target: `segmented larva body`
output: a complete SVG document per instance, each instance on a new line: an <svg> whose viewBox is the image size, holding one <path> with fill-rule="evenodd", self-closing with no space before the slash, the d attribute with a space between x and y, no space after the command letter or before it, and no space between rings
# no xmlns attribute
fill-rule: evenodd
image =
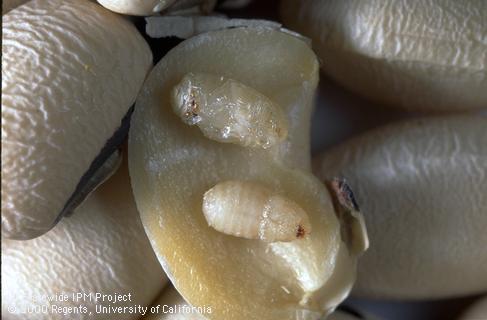
<svg viewBox="0 0 487 320"><path fill-rule="evenodd" d="M238 144L247 147L255 147L268 148L283 140L287 137L288 125L285 115L279 106L260 92L235 80L216 75L197 73L198 74L188 73L173 90L172 103L173 110L187 125L197 125L207 138L220 142Z"/></svg>
<svg viewBox="0 0 487 320"><path fill-rule="evenodd" d="M218 231L227 234L250 239L258 239L268 242L274 242L281 241L286 242L302 238L312 231L307 213L294 201L284 196L278 194L271 189L257 182L231 180L219 183L205 193L203 200L203 212L209 225Z"/></svg>

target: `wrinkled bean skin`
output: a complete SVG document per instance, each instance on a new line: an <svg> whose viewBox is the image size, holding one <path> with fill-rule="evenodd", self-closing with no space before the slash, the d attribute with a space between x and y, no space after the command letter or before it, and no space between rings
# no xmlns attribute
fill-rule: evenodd
<svg viewBox="0 0 487 320"><path fill-rule="evenodd" d="M484 245L487 241L485 229L487 225L487 118L482 116L449 116L445 117L419 119L380 128L344 143L315 159L314 172L323 179L338 175L344 177L353 189L369 230L371 246L359 264L358 279L354 291L358 296L385 298L408 298L413 299L454 297L487 291L487 269L480 267L487 264L487 252Z"/></svg>

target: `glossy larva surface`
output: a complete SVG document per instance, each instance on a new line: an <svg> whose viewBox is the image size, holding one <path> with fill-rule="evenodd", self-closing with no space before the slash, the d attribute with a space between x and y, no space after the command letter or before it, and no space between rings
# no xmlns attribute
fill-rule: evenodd
<svg viewBox="0 0 487 320"><path fill-rule="evenodd" d="M357 282L354 289L357 295L369 297L418 299L452 297L484 292L487 288L487 270L478 266L487 264L487 252L483 244L487 242L487 234L484 229L487 224L487 118L480 116L453 116L449 117L427 118L396 124L375 130L344 143L315 159L315 172L322 180L337 175L344 176L353 189L366 221L370 238L370 249L360 261Z"/></svg>
<svg viewBox="0 0 487 320"><path fill-rule="evenodd" d="M41 235L51 228L85 172L108 140L120 126L122 119L132 105L152 62L152 56L148 46L132 24L125 19L89 1L62 0L33 0L4 15L2 23L2 196L2 237L18 239L30 239Z"/></svg>
<svg viewBox="0 0 487 320"><path fill-rule="evenodd" d="M96 313L95 306L111 306L108 302L84 300L76 301L71 298L73 293L131 294L131 301L121 301L111 305L117 307L128 307L137 304L148 306L163 288L167 279L151 247L143 228L132 196L126 161L116 174L108 181L97 189L76 211L74 215L64 219L48 233L35 239L26 241L2 240L2 262L1 266L2 282L2 319L13 320L42 320L73 319L111 319L115 320L138 319L139 315L134 313ZM75 313L73 308L69 315L52 311L51 307L78 307L84 305L92 315ZM47 305L49 310L48 314L40 312L11 314L8 309L14 307L20 312L22 308ZM69 295L68 301L55 301L47 302L40 297L54 297L63 294Z"/></svg>
<svg viewBox="0 0 487 320"><path fill-rule="evenodd" d="M354 255L349 255L347 245L340 240L339 226L329 194L324 186L309 173L309 123L313 94L318 78L318 63L307 44L291 35L279 31L260 28L238 28L201 34L182 43L168 53L150 74L136 105L129 138L129 159L131 179L137 204L144 225L157 256L177 289L191 304L210 306L213 311L209 319L316 319L336 306L346 295L353 281ZM277 103L288 117L289 131L286 140L268 149L243 147L238 145L218 142L204 136L199 128L186 125L173 111L171 105L171 90L189 73L213 73L236 80L258 91ZM217 231L209 226L202 211L202 203L205 192L220 182L230 180L249 180L258 182L298 204L307 212L314 232L299 241L269 243L232 236Z"/></svg>
<svg viewBox="0 0 487 320"><path fill-rule="evenodd" d="M426 111L452 111L487 108L487 28L485 24L487 20L487 2L480 0L461 2L453 0L439 1L422 1L394 0L380 1L368 0L364 1L342 0L309 0L301 1L287 0L282 2L281 15L286 26L313 39L313 46L321 60L321 67L330 76L351 90L375 101L394 107Z"/></svg>
<svg viewBox="0 0 487 320"><path fill-rule="evenodd" d="M249 239L257 239L268 242L288 242L304 238L312 231L307 213L295 202L275 192L261 183L250 181L236 180L222 181L204 193L202 207L203 213L209 226L223 233Z"/></svg>
<svg viewBox="0 0 487 320"><path fill-rule="evenodd" d="M174 87L172 94L172 106L175 113L188 125L197 125L206 137L224 143L235 143L243 146L268 148L285 139L287 135L288 127L284 112L278 105L264 95L250 87L235 80L212 74L198 74L188 73L179 84Z"/></svg>

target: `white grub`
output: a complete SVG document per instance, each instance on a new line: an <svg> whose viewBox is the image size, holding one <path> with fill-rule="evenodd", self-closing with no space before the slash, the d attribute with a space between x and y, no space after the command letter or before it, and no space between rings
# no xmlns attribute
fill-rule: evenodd
<svg viewBox="0 0 487 320"><path fill-rule="evenodd" d="M235 80L216 75L197 73L199 74L188 73L173 90L172 105L174 111L187 125L197 125L207 138L224 143L232 143L247 147L260 147L266 149L285 139L288 132L288 124L284 114L280 107L264 95L254 89Z"/></svg>
<svg viewBox="0 0 487 320"><path fill-rule="evenodd" d="M258 182L232 180L219 183L205 193L203 200L203 213L209 225L218 231L226 234L249 239L257 239L267 242L287 242L303 238L311 232L311 226L307 214L297 203L286 197L278 194L271 189Z"/></svg>

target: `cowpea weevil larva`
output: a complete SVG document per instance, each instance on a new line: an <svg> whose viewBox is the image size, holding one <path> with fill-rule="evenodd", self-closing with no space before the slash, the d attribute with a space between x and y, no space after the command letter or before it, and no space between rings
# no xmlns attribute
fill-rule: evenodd
<svg viewBox="0 0 487 320"><path fill-rule="evenodd" d="M203 212L209 225L218 231L227 234L250 239L258 239L268 242L274 242L281 241L286 242L305 237L311 230L309 219L306 213L297 203L282 195L277 194L269 188L257 182L229 180L218 184L205 193L203 201Z"/></svg>
<svg viewBox="0 0 487 320"><path fill-rule="evenodd" d="M280 107L260 92L238 81L215 75L198 73L188 73L173 90L172 105L174 111L187 125L197 125L206 137L219 142L228 143L233 143L248 147L260 147L266 149L285 139L288 131L288 125L284 114Z"/></svg>

